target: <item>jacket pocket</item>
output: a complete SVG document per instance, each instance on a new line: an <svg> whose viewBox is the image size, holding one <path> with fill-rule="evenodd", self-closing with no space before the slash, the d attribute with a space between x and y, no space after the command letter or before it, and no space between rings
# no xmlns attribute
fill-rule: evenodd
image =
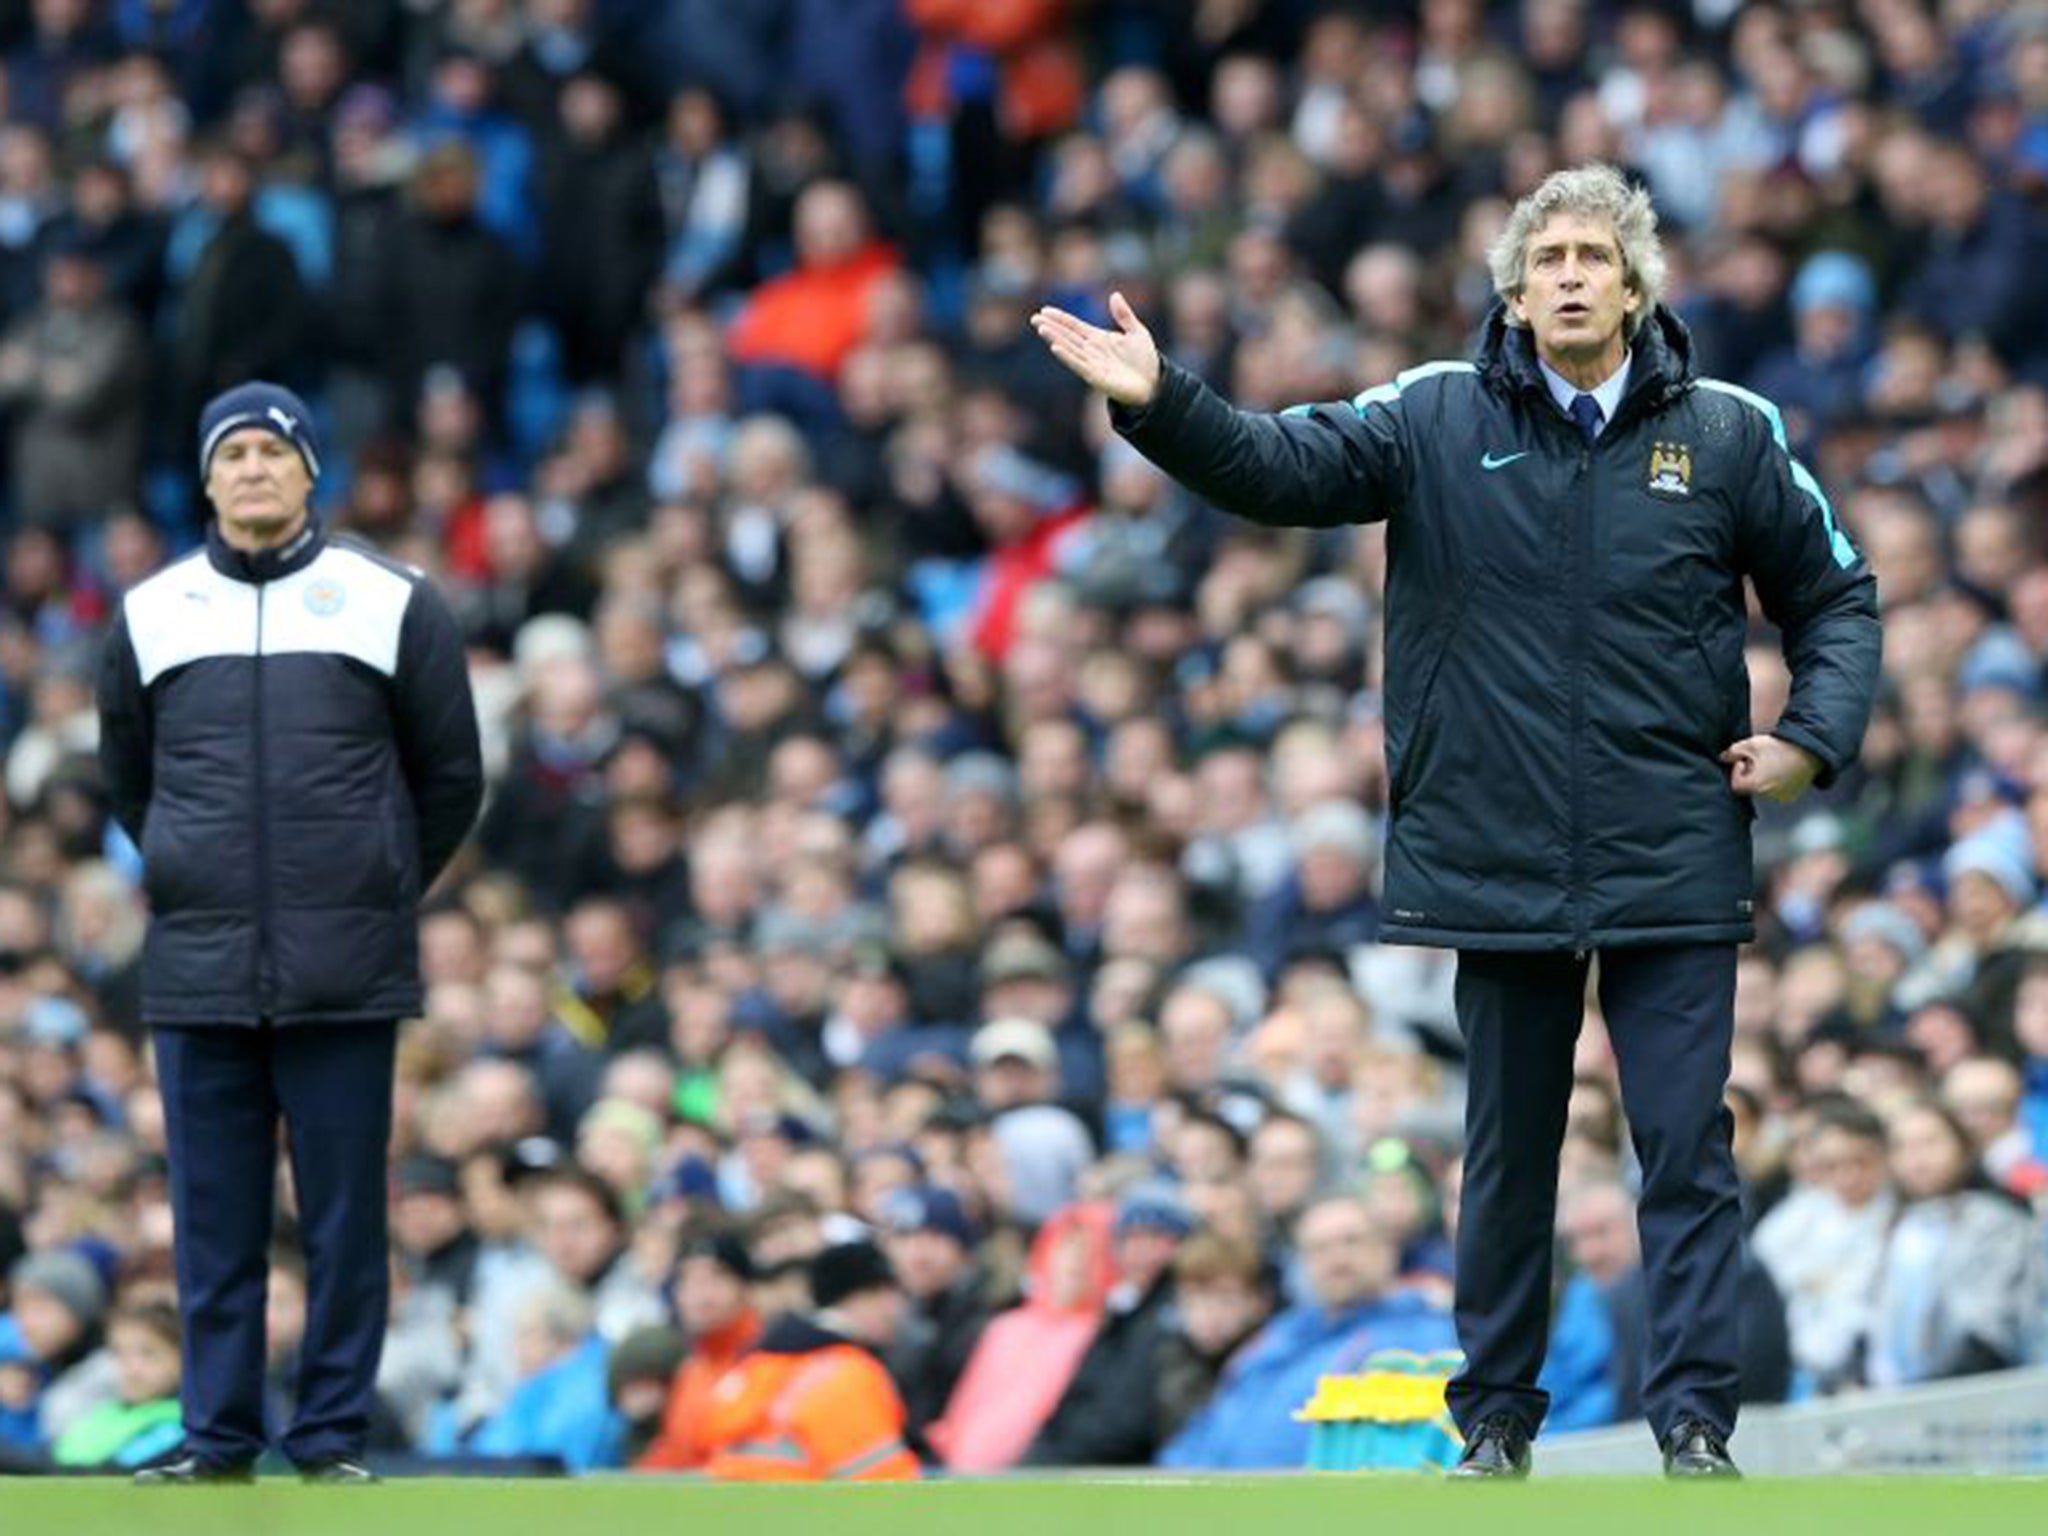
<svg viewBox="0 0 2048 1536"><path fill-rule="evenodd" d="M1727 796L1736 802L1745 821L1753 820L1757 814L1754 802L1749 796L1738 795L1728 783L1726 766L1719 762L1719 754L1739 738L1746 716L1746 701L1739 696L1740 671L1732 684L1715 665L1701 627L1696 624L1692 631L1693 644L1705 683L1706 708L1700 718L1712 722L1707 746L1723 779Z"/></svg>
<svg viewBox="0 0 2048 1536"><path fill-rule="evenodd" d="M380 840L385 884L395 900L402 900L412 895L414 860L405 846L408 823L404 817L388 811L380 819Z"/></svg>
<svg viewBox="0 0 2048 1536"><path fill-rule="evenodd" d="M1423 756L1434 740L1436 721L1435 705L1438 677L1460 631L1476 582L1476 575L1467 577L1454 603L1439 626L1441 637L1430 654L1418 692L1412 724L1406 734L1399 756L1400 760L1389 781L1389 814L1397 812L1402 800L1413 783Z"/></svg>
<svg viewBox="0 0 2048 1536"><path fill-rule="evenodd" d="M1735 719L1730 704L1730 692L1716 667L1699 626L1695 623L1691 632L1693 648L1700 664L1700 674L1704 682L1703 708L1699 718L1709 723L1708 730L1711 745L1716 754L1734 740Z"/></svg>

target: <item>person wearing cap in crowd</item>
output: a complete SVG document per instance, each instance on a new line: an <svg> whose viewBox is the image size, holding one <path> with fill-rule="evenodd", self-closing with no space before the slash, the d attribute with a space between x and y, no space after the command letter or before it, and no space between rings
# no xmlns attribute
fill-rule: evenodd
<svg viewBox="0 0 2048 1536"><path fill-rule="evenodd" d="M637 1466L660 1433L673 1378L691 1352L687 1334L669 1324L652 1324L633 1330L613 1348L607 1362L607 1391L611 1408L624 1425L621 1465Z"/></svg>
<svg viewBox="0 0 2048 1536"><path fill-rule="evenodd" d="M1898 982L1920 961L1927 949L1926 935L1915 920L1900 907L1890 902L1869 902L1858 908L1841 924L1840 937L1847 958L1848 982L1843 1006L1859 1027L1895 1030L1904 1021L1894 993Z"/></svg>
<svg viewBox="0 0 2048 1536"><path fill-rule="evenodd" d="M328 537L309 505L321 464L311 412L294 393L259 381L216 395L199 419L199 470L215 513L202 548L129 591L110 629L99 678L102 768L117 819L141 849L153 916L143 958L143 1020L151 1028L165 1109L185 1343L185 1453L142 1477L155 1482L246 1477L269 1439L262 1415L264 1271L272 1220L277 1125L286 1124L312 1288L303 1392L281 1448L307 1475L358 1479L388 1301L385 1152L390 1136L396 1021L422 1012L416 907L471 828L483 790L478 730L461 640L446 603L419 573Z"/></svg>
<svg viewBox="0 0 2048 1536"><path fill-rule="evenodd" d="M904 1328L889 1356L890 1367L905 1400L911 1444L924 1454L924 1431L941 1416L994 1312L987 1294L987 1281L976 1259L977 1229L957 1194L942 1187L922 1185L893 1191L882 1202L883 1245L909 1299Z"/></svg>
<svg viewBox="0 0 2048 1536"><path fill-rule="evenodd" d="M633 1464L642 1471L680 1471L700 1468L709 1453L703 1435L712 1406L736 1366L759 1343L763 1324L750 1294L757 1272L747 1246L735 1232L719 1231L692 1238L683 1246L668 1288L671 1303L689 1342L689 1350L670 1379L659 1432Z"/></svg>
<svg viewBox="0 0 2048 1536"><path fill-rule="evenodd" d="M1159 1443L1157 1404L1152 1393L1137 1386L1152 1382L1172 1320L1174 1301L1173 1263L1180 1247L1193 1230L1194 1218L1174 1186L1147 1182L1128 1191L1118 1202L1113 1249L1117 1280L1109 1294L1105 1316L1061 1398L1022 1460L1032 1466L1142 1465L1152 1460Z"/></svg>
<svg viewBox="0 0 2048 1536"><path fill-rule="evenodd" d="M1781 405L1795 450L1804 452L1824 433L1859 410L1872 348L1871 320L1877 311L1877 286L1867 263L1857 255L1824 249L1805 260L1788 293L1794 321L1794 345L1764 358L1752 378L1757 391Z"/></svg>
<svg viewBox="0 0 2048 1536"><path fill-rule="evenodd" d="M468 1223L458 1169L452 1161L427 1153L414 1153L399 1161L392 1179L392 1236L398 1260L415 1289L442 1291L451 1308L468 1306L474 1292L484 1244Z"/></svg>
<svg viewBox="0 0 2048 1536"><path fill-rule="evenodd" d="M1073 967L1067 956L1031 923L1018 921L1004 924L983 952L981 963L981 1004L984 1019L1018 1018L1035 1021L1052 1031L1059 1060L1060 1094L1073 1103L1091 1103L1100 1100L1105 1086L1102 1042L1098 1031L1076 1023Z"/></svg>
<svg viewBox="0 0 2048 1536"><path fill-rule="evenodd" d="M1651 1306L1645 1406L1671 1476L1733 1476L1741 1212L1726 1111L1737 946L1755 936L1751 798L1785 801L1833 782L1859 755L1881 665L1875 581L1814 476L1791 455L1778 408L1742 388L1699 376L1690 332L1661 300L1666 264L1650 196L1609 164L1558 169L1516 204L1488 252L1495 301L1474 359L1417 366L1356 397L1270 415L1235 409L1161 352L1126 299L1112 295L1112 330L1048 305L1031 322L1057 358L1109 398L1113 426L1207 501L1267 526L1387 522L1385 723L1391 823L1380 939L1458 950L1458 1013L1470 1067L1457 1309L1466 1362L1448 1397L1467 1444L1459 1477L1525 1477L1548 1402L1537 1381L1547 1340L1559 1150L1592 957L1645 1177L1639 1214ZM1754 729L1748 690L1746 579L1779 630L1792 688L1776 723Z"/></svg>
<svg viewBox="0 0 2048 1536"><path fill-rule="evenodd" d="M809 1263L812 1310L776 1318L712 1404L702 1432L709 1454L703 1470L714 1479L756 1482L916 1480L920 1465L906 1442L906 1409L881 1357L898 1333L904 1294L886 1256L871 1241L859 1240L825 1247Z"/></svg>
<svg viewBox="0 0 2048 1536"><path fill-rule="evenodd" d="M1948 848L1940 864L1951 925L1902 980L1897 1000L1909 1006L1939 996L1957 998L1976 1019L2010 1018L2013 994L2027 961L2027 944L2035 926L2026 916L2037 895L2025 822L2016 812L2003 811Z"/></svg>
<svg viewBox="0 0 2048 1536"><path fill-rule="evenodd" d="M106 1282L92 1262L73 1248L34 1251L16 1262L8 1277L13 1310L0 1318L0 1344L10 1333L19 1339L23 1362L32 1365L36 1384L32 1419L19 1426L30 1438L19 1443L28 1450L52 1446L81 1415L112 1394L116 1374L112 1358L104 1349L103 1321L109 1300Z"/></svg>
<svg viewBox="0 0 2048 1536"><path fill-rule="evenodd" d="M992 1117L988 1125L1007 1176L1013 1213L1029 1224L1044 1220L1073 1196L1076 1181L1094 1157L1090 1133L1076 1115L1052 1101L1059 1082L1059 1054L1050 1029L1031 1019L997 1018L980 1027L970 1044L977 1098Z"/></svg>

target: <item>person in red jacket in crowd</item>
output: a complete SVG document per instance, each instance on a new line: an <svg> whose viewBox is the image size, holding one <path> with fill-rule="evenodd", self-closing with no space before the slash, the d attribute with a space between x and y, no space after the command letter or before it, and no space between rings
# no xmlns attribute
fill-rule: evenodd
<svg viewBox="0 0 2048 1536"><path fill-rule="evenodd" d="M694 1238L682 1251L670 1290L679 1318L690 1339L690 1350L672 1379L659 1433L635 1464L640 1470L690 1470L701 1467L708 1455L703 1432L719 1390L761 1338L762 1320L750 1297L756 1269L745 1246L736 1234L720 1233Z"/></svg>
<svg viewBox="0 0 2048 1536"><path fill-rule="evenodd" d="M798 262L793 270L762 283L749 298L727 334L728 352L737 363L790 366L828 382L835 379L845 358L868 334L871 289L901 266L898 252L872 235L867 211L856 188L842 181L820 181L804 191L796 205L793 223Z"/></svg>
<svg viewBox="0 0 2048 1536"><path fill-rule="evenodd" d="M921 1467L905 1441L906 1412L897 1388L877 1353L895 1338L904 1296L886 1257L872 1242L860 1241L827 1247L812 1261L809 1280L816 1310L774 1319L755 1350L716 1388L703 1431L709 1454L703 1470L714 1479L757 1482L916 1480Z"/></svg>

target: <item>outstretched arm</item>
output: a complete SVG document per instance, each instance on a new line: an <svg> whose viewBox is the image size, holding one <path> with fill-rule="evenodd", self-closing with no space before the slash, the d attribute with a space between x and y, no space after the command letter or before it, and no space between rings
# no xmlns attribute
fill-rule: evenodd
<svg viewBox="0 0 2048 1536"><path fill-rule="evenodd" d="M1408 455L1397 389L1368 391L1354 400L1296 407L1276 415L1236 410L1191 374L1162 358L1151 334L1119 292L1109 299L1116 330L1095 327L1058 308L1041 308L1031 325L1059 362L1110 400L1112 424L1146 456L1211 504L1248 519L1273 526L1329 526L1382 519L1400 502Z"/></svg>

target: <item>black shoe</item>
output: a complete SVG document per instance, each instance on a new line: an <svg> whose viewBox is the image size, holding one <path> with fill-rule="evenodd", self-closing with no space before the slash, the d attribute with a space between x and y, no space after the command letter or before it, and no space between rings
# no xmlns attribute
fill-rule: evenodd
<svg viewBox="0 0 2048 1536"><path fill-rule="evenodd" d="M1493 1414L1482 1419L1469 1440L1460 1459L1447 1475L1452 1478L1525 1480L1531 1472L1530 1434L1519 1421L1507 1414Z"/></svg>
<svg viewBox="0 0 2048 1536"><path fill-rule="evenodd" d="M229 1464L208 1461L194 1454L187 1453L157 1465L142 1468L135 1473L133 1480L136 1485L163 1486L215 1484L246 1484L254 1481L254 1470L250 1464Z"/></svg>
<svg viewBox="0 0 2048 1536"><path fill-rule="evenodd" d="M379 1483L379 1477L359 1461L346 1457L335 1457L302 1465L299 1469L301 1481L312 1484L362 1485Z"/></svg>
<svg viewBox="0 0 2048 1536"><path fill-rule="evenodd" d="M1664 1471L1668 1478L1707 1478L1738 1479L1742 1476L1730 1457L1724 1435L1701 1420L1680 1421L1665 1440L1663 1448Z"/></svg>

